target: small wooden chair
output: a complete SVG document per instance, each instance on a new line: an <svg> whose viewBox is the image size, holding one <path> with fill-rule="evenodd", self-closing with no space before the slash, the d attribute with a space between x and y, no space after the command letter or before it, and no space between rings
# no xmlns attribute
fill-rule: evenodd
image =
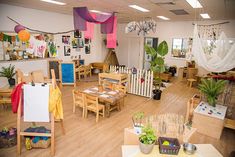
<svg viewBox="0 0 235 157"><path fill-rule="evenodd" d="M116 103L112 104L111 103L110 111L111 111L115 109L120 110L121 108L121 103L124 108L124 100L125 96L124 97L117 101ZM113 89L114 90L121 92L122 94L126 95L126 90L127 92L126 86L121 85L117 84L114 84Z"/></svg>
<svg viewBox="0 0 235 157"><path fill-rule="evenodd" d="M91 65L87 65L86 67L85 65L85 75L91 77L92 74L91 69Z"/></svg>
<svg viewBox="0 0 235 157"><path fill-rule="evenodd" d="M78 76L79 81L81 79L81 75L82 76L86 77L86 69L84 65L82 65L78 67L76 71Z"/></svg>
<svg viewBox="0 0 235 157"><path fill-rule="evenodd" d="M86 94L85 97L85 102L86 108L85 117L87 117L87 112L90 111L95 112L96 114L96 121L97 123L99 119L99 115L102 115L104 118L105 114L105 106L101 104L98 103L98 97L96 96L94 96ZM101 111L103 112L100 112Z"/></svg>
<svg viewBox="0 0 235 157"><path fill-rule="evenodd" d="M72 91L73 95L73 113L75 113L75 110L77 106L82 108L83 110L82 117L85 117L85 109L86 111L85 107L85 103L84 94L76 90L74 90Z"/></svg>

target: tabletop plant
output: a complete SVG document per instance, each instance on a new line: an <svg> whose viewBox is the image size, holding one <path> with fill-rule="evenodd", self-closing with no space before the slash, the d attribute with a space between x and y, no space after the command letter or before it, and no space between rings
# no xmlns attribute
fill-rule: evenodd
<svg viewBox="0 0 235 157"><path fill-rule="evenodd" d="M155 131L151 125L149 124L147 125L142 128L142 132L139 138L140 144L140 148L141 152L145 154L149 154L152 150L155 143L157 139L156 134L155 136Z"/></svg>
<svg viewBox="0 0 235 157"><path fill-rule="evenodd" d="M132 117L132 119L134 127L141 127L142 125L142 124L144 117L144 112L138 112L134 113L134 115Z"/></svg>
<svg viewBox="0 0 235 157"><path fill-rule="evenodd" d="M222 93L224 89L227 82L226 80L222 80L208 79L202 79L201 83L198 86L199 89L206 97L208 104L214 107L215 107L218 96Z"/></svg>
<svg viewBox="0 0 235 157"><path fill-rule="evenodd" d="M162 41L156 49L152 47L147 45L147 44L144 46L146 53L151 56L150 66L150 70L154 72L154 82L155 90L157 90L156 93L159 92L161 93L160 89L162 81L161 77L161 73L165 72L165 63L164 59L168 52L168 45L166 41Z"/></svg>
<svg viewBox="0 0 235 157"><path fill-rule="evenodd" d="M8 67L2 67L0 73L0 77L5 77L9 80L8 81L11 86L14 85L15 85L15 79L12 77L14 77L16 73L15 70L15 66L13 65L12 67L11 63Z"/></svg>

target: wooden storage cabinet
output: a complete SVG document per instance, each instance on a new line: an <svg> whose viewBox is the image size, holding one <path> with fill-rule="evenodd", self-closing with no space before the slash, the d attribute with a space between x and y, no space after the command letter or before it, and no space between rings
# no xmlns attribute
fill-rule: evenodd
<svg viewBox="0 0 235 157"><path fill-rule="evenodd" d="M197 128L197 132L217 139L220 139L224 126L224 118L226 113L227 107L219 105L218 105L214 108L203 102L201 102L194 111L193 123L192 127L195 128ZM209 114L208 114L212 109L213 113ZM202 109L205 108L205 110ZM219 112L220 114L217 113Z"/></svg>
<svg viewBox="0 0 235 157"><path fill-rule="evenodd" d="M108 73L99 73L99 84L102 84L102 81L106 79L108 81L119 84L126 83L128 82L128 75L126 74Z"/></svg>

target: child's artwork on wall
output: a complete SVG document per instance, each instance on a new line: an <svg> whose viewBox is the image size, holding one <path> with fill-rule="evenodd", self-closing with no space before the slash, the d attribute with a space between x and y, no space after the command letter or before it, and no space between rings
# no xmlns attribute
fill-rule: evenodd
<svg viewBox="0 0 235 157"><path fill-rule="evenodd" d="M82 32L78 30L74 32L74 38L81 38L82 36Z"/></svg>
<svg viewBox="0 0 235 157"><path fill-rule="evenodd" d="M70 44L70 36L64 36L63 34L62 39L62 43L65 44Z"/></svg>
<svg viewBox="0 0 235 157"><path fill-rule="evenodd" d="M85 48L85 54L90 54L90 45L86 45Z"/></svg>
<svg viewBox="0 0 235 157"><path fill-rule="evenodd" d="M70 56L71 54L71 47L69 46L64 46L64 56Z"/></svg>
<svg viewBox="0 0 235 157"><path fill-rule="evenodd" d="M51 57L57 57L57 48L55 43L54 42L50 42L48 43L49 55Z"/></svg>
<svg viewBox="0 0 235 157"><path fill-rule="evenodd" d="M72 41L72 46L73 48L77 48L78 46L78 39L77 38L73 38Z"/></svg>

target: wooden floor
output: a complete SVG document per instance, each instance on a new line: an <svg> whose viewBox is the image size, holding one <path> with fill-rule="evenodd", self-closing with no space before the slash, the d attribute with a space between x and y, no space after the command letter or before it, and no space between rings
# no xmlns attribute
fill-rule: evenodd
<svg viewBox="0 0 235 157"><path fill-rule="evenodd" d="M121 157L121 146L123 143L123 129L132 125L131 117L135 112L144 111L146 115L165 113L172 113L185 114L186 110L186 102L197 90L194 88L187 87L185 82L179 82L175 81L172 85L165 90L164 90L161 101L152 100L142 97L129 94L125 100L125 107L120 111L112 112L110 118L100 118L99 122L95 124L95 115L90 113L87 119L81 118L81 110L77 109L75 114L72 113L72 95L71 91L74 87L67 86L62 89L63 96L64 118L65 116L64 123L65 123L66 135L63 136L59 124L56 124L56 156L59 157L112 157ZM226 157L233 150L235 150L235 131L227 129L224 129L223 134L220 141L197 133L193 135L191 143L211 143ZM7 126L16 126L16 114L13 114L9 108L7 111L0 109L0 128ZM50 156L50 149L35 149L28 151L26 151L23 145L22 156L27 157L46 157ZM16 146L11 148L0 149L0 157L12 157L16 156ZM78 88L81 89L98 83L96 82L83 82L78 84Z"/></svg>

